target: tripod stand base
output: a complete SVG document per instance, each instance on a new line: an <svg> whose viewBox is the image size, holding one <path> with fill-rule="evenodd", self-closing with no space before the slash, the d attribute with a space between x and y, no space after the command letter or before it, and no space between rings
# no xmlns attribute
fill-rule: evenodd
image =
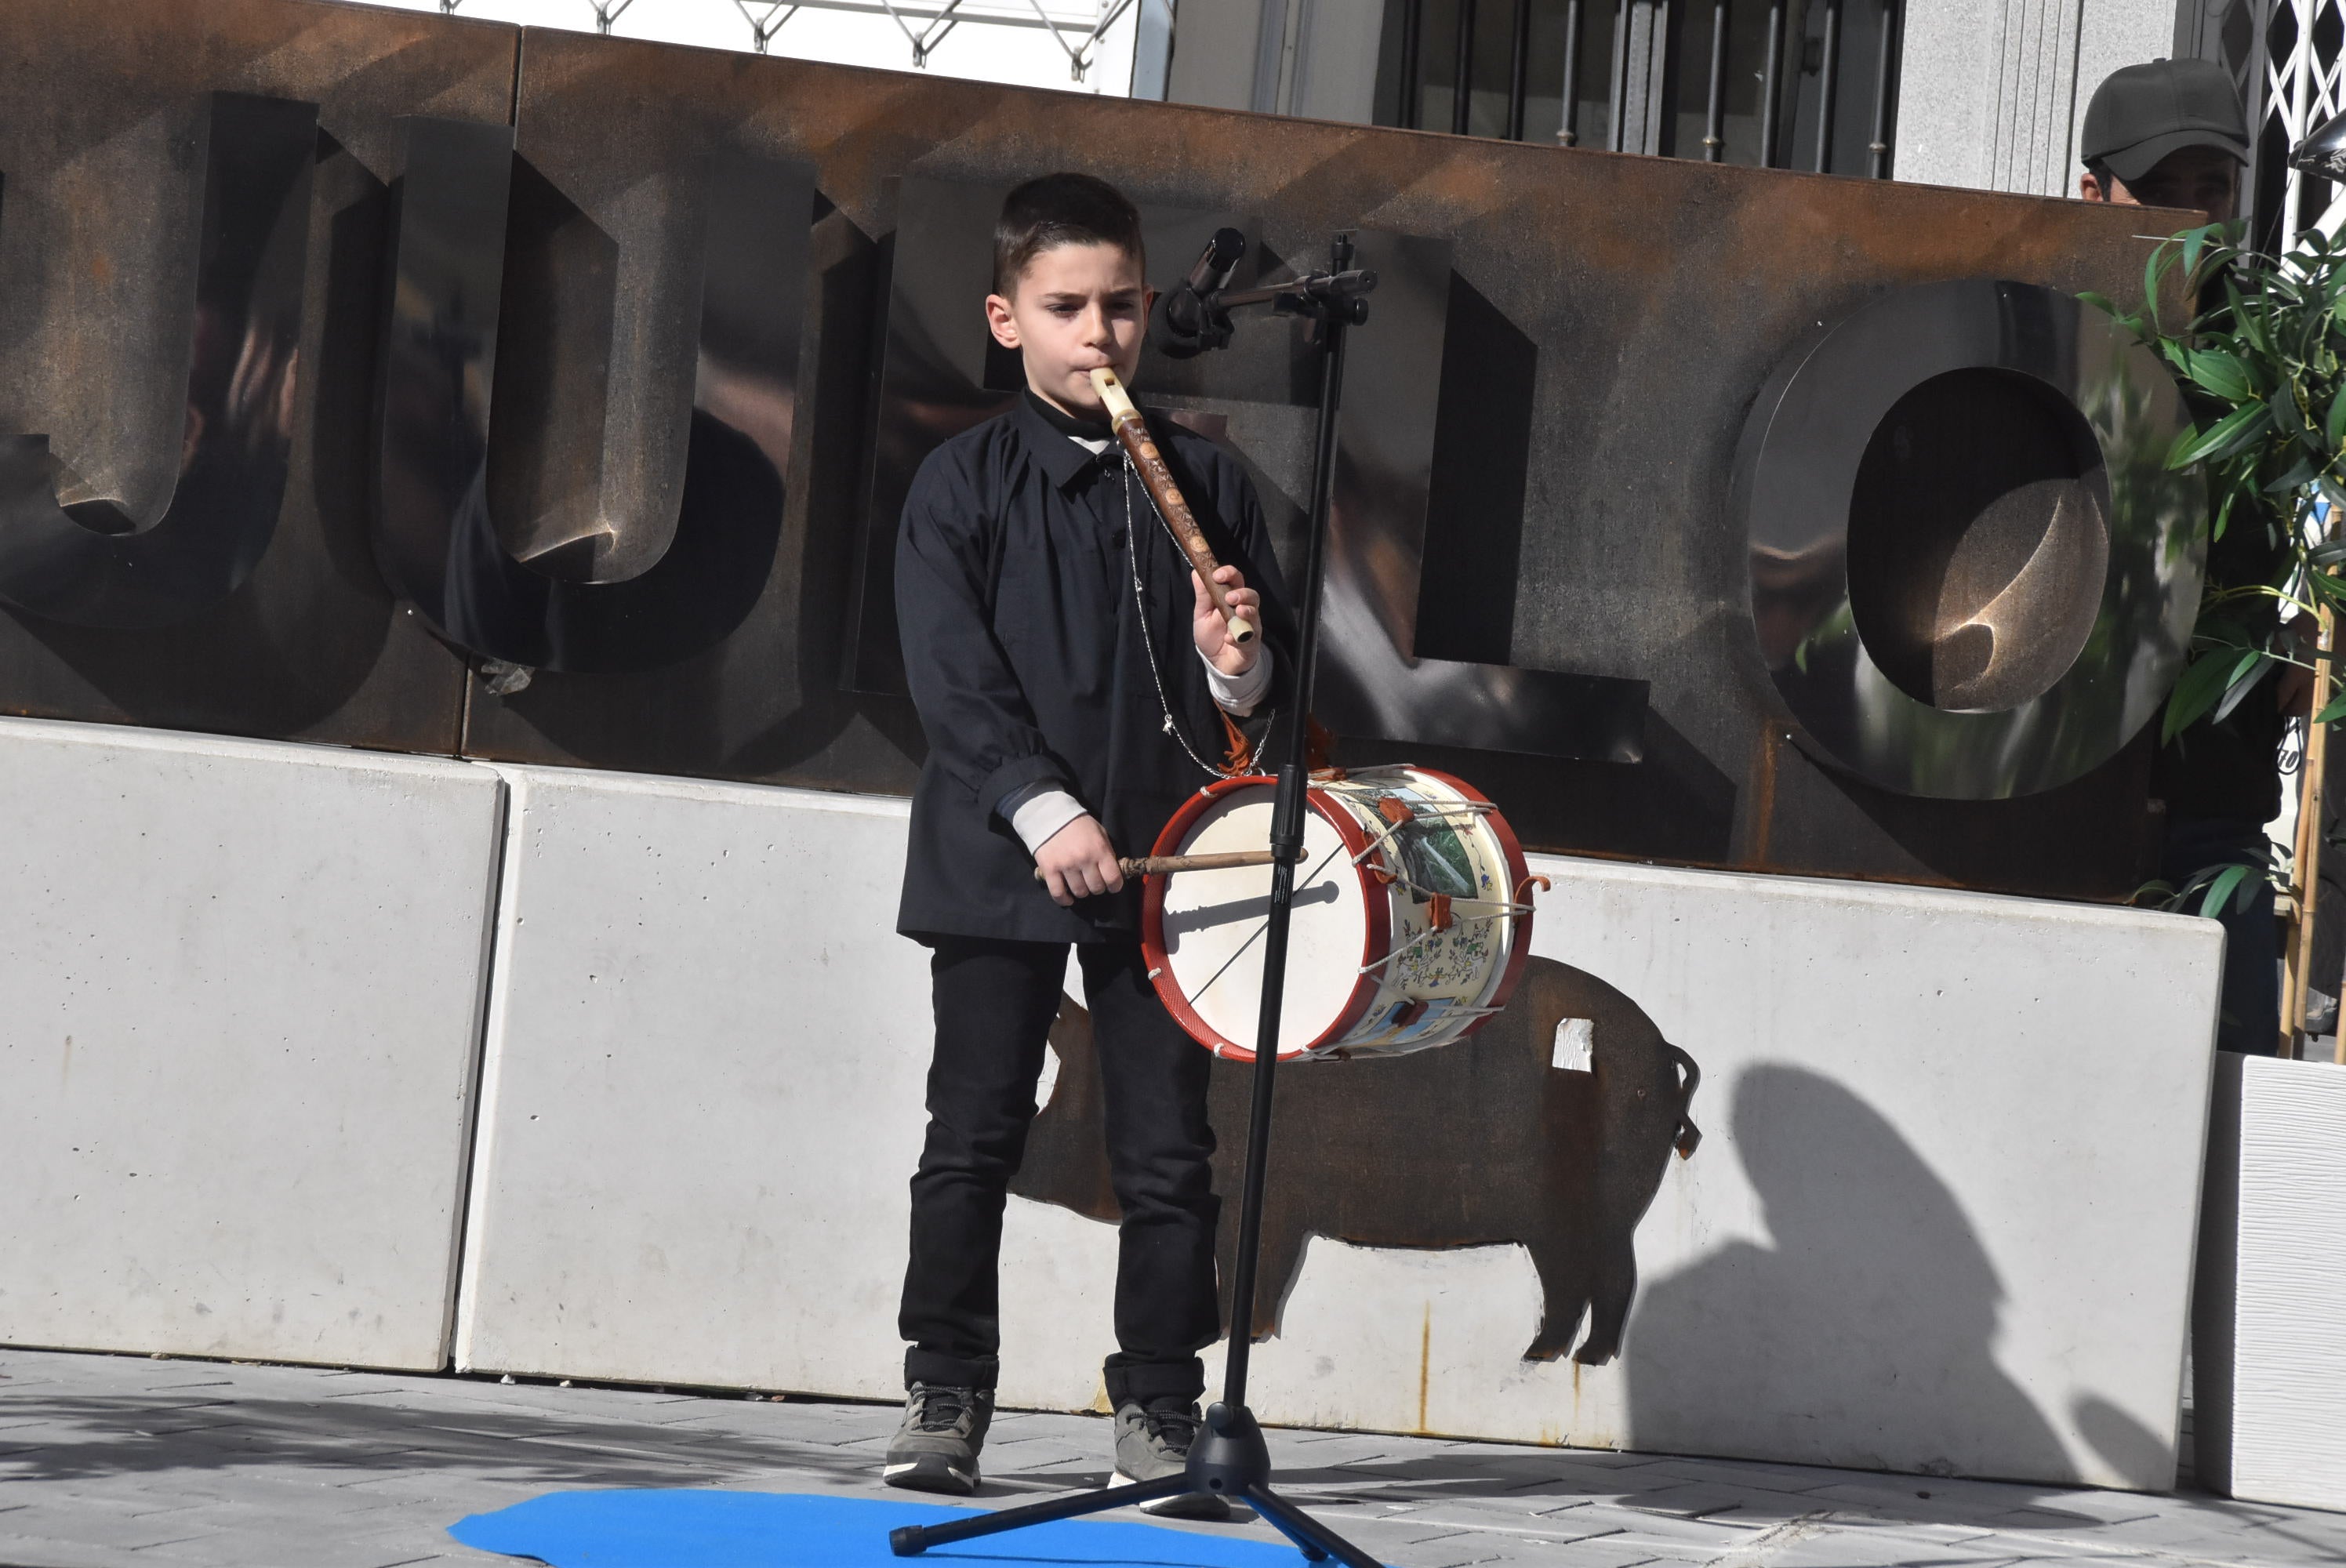
<svg viewBox="0 0 2346 1568"><path fill-rule="evenodd" d="M928 1548L1178 1495L1207 1493L1244 1500L1297 1547L1306 1561L1318 1562L1332 1557L1351 1568L1381 1568L1371 1558L1281 1498L1271 1489L1269 1454L1262 1432L1249 1410L1216 1403L1207 1412L1206 1428L1193 1443L1185 1473L1151 1481L1092 1491L941 1525L900 1527L890 1533L891 1549L896 1556L916 1556Z"/></svg>

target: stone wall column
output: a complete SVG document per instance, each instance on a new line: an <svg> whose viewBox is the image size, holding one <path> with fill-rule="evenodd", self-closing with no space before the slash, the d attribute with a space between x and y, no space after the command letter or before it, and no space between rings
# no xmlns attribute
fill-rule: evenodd
<svg viewBox="0 0 2346 1568"><path fill-rule="evenodd" d="M1366 124L1372 120L1383 0L1179 0L1166 97L1177 102Z"/></svg>
<svg viewBox="0 0 2346 1568"><path fill-rule="evenodd" d="M2172 54L2175 22L2171 8L2154 0L1912 0L1904 20L1895 164L1900 179L2047 195L2074 194L2078 171L2077 137L2086 106L2096 87L2114 69Z"/></svg>

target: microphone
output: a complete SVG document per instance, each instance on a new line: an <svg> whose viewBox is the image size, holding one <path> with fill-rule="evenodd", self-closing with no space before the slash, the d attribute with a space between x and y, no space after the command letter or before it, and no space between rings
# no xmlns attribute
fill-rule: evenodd
<svg viewBox="0 0 2346 1568"><path fill-rule="evenodd" d="M1227 316L1218 309L1213 298L1228 286L1246 249L1246 239L1237 229L1218 229L1182 283L1161 300L1150 325L1150 340L1158 351L1169 358L1185 359L1227 344L1233 331Z"/></svg>

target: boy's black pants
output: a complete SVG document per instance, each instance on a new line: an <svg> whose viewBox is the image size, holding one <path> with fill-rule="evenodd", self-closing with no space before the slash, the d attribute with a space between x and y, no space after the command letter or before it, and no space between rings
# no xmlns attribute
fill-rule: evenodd
<svg viewBox="0 0 2346 1568"><path fill-rule="evenodd" d="M996 1381L999 1331L997 1262L1007 1183L1020 1166L1047 1034L1062 997L1066 950L1064 944L944 937L930 939L936 1042L927 1084L928 1131L912 1190L911 1246L899 1324L908 1342L905 1381L991 1389ZM1122 1213L1114 1325L1120 1349L1106 1361L1107 1390L1113 1403L1201 1394L1204 1372L1197 1353L1219 1335L1214 1241L1219 1200L1212 1194L1209 1160L1216 1144L1205 1113L1210 1056L1176 1024L1153 993L1137 942L1076 945L1096 1045L1111 1183Z"/></svg>

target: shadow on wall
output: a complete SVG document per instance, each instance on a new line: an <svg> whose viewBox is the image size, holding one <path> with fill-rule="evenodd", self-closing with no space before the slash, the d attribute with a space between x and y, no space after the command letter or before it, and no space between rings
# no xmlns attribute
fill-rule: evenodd
<svg viewBox="0 0 2346 1568"><path fill-rule="evenodd" d="M2077 1463L2026 1392L1998 1366L1993 1352L2004 1291L1990 1258L1953 1195L1885 1118L1838 1083L1804 1069L1767 1064L1736 1079L1731 1108L1733 1145L1761 1203L1770 1242L1736 1241L1647 1288L1626 1345L1629 1443L1636 1447L1952 1475L2060 1481L2077 1476ZM2138 1486L2172 1485L2169 1445L2117 1408L2088 1398L2080 1427L2105 1461Z"/></svg>
<svg viewBox="0 0 2346 1568"><path fill-rule="evenodd" d="M1628 997L1586 972L1534 956L1506 1012L1466 1042L1399 1057L1294 1064L1278 1074L1255 1336L1272 1334L1312 1234L1370 1247L1426 1249L1514 1243L1527 1248L1542 1283L1545 1313L1524 1355L1552 1359L1580 1341L1575 1359L1598 1365L1615 1355L1637 1283L1633 1233L1657 1192L1673 1149L1690 1156L1699 1136L1687 1113L1700 1073ZM1066 999L1050 1038L1060 1066L1049 1102L1035 1120L1012 1192L1112 1223L1117 1217L1102 1143L1100 1087L1087 1013ZM1235 1199L1241 1177L1250 1066L1216 1060L1210 1092L1210 1121L1224 1135L1214 1161L1215 1188L1226 1200L1219 1267L1226 1291L1235 1266Z"/></svg>

